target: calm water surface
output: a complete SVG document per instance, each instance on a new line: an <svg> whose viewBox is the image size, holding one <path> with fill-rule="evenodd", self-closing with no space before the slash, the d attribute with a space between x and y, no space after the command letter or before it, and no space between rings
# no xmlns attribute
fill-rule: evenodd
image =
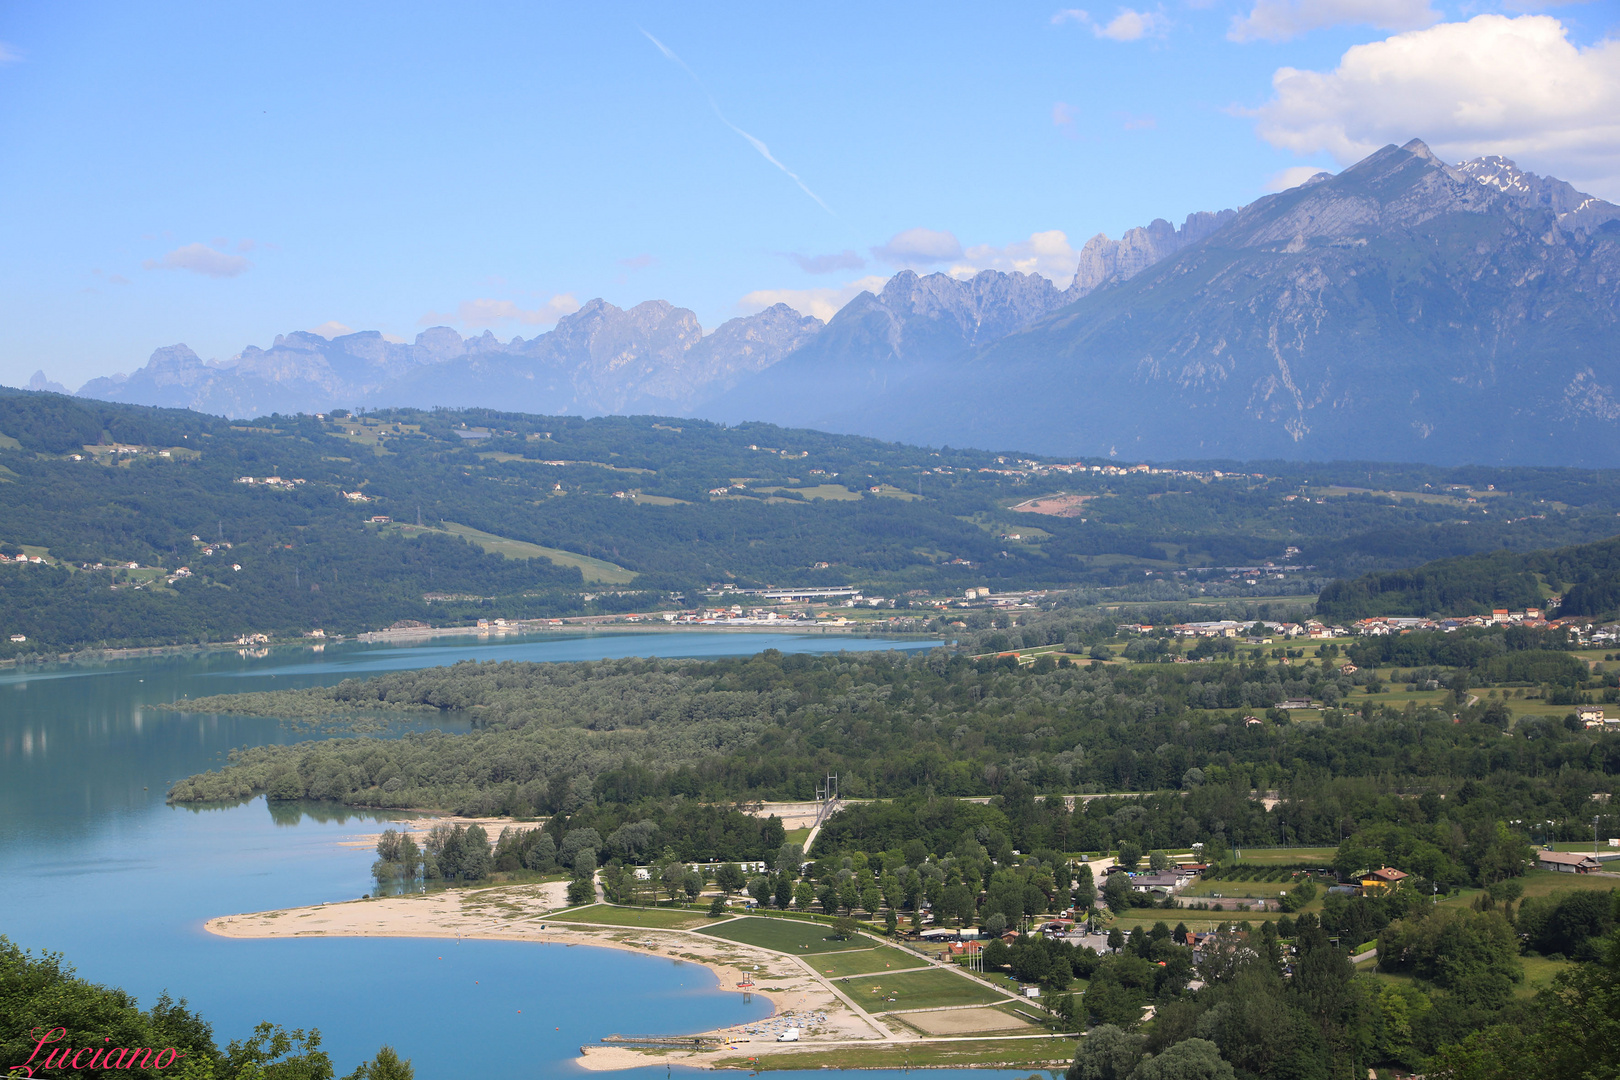
<svg viewBox="0 0 1620 1080"><path fill-rule="evenodd" d="M375 818L334 806L269 807L261 798L231 808L197 809L165 806L164 793L176 779L221 764L232 747L305 740L312 735L271 719L174 713L150 707L188 696L328 684L377 672L437 666L470 659L573 660L631 656L721 656L778 648L785 652L920 648L929 643L700 632L545 636L407 647L351 644L273 651L265 657L212 653L0 673L0 931L25 948L59 951L88 979L126 987L148 1005L163 989L185 997L214 1024L219 1042L246 1035L258 1020L320 1029L341 1073L386 1041L413 1059L422 1080L474 1075L492 1080L580 1073L572 1063L578 1047L610 1033L691 1032L763 1017L770 1006L720 991L706 968L608 950L529 943L386 939L228 940L204 933L201 923L214 915L353 898L369 889L370 851L340 844L344 837L375 831ZM438 717L395 726L395 731L457 727L457 720ZM618 1074L654 1077L663 1067Z"/></svg>

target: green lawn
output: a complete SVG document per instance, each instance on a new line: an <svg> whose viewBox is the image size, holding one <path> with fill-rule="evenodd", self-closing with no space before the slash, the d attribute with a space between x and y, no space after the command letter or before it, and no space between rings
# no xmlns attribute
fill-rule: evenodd
<svg viewBox="0 0 1620 1080"><path fill-rule="evenodd" d="M1006 1000L1004 995L968 977L937 969L892 974L883 974L840 980L838 986L854 1001L868 1012L894 1011L945 1006L991 1004Z"/></svg>
<svg viewBox="0 0 1620 1080"><path fill-rule="evenodd" d="M702 929L701 933L747 944L760 946L786 953L813 954L872 948L871 939L858 936L847 941L831 938L832 927L825 923L757 917L747 917Z"/></svg>
<svg viewBox="0 0 1620 1080"><path fill-rule="evenodd" d="M892 969L903 969L923 966L927 962L923 957L892 947L885 946L874 949L852 950L822 955L811 963L819 974L837 977L860 975Z"/></svg>
<svg viewBox="0 0 1620 1080"><path fill-rule="evenodd" d="M1522 958L1525 979L1515 988L1515 995L1521 997L1530 997L1540 990L1549 986L1557 973L1572 966L1572 962L1552 960L1538 955L1527 955Z"/></svg>
<svg viewBox="0 0 1620 1080"><path fill-rule="evenodd" d="M1234 862L1249 864L1279 864L1310 863L1322 866L1329 866L1337 853L1337 849L1333 847L1289 847L1287 848L1241 848L1241 855L1234 855Z"/></svg>
<svg viewBox="0 0 1620 1080"><path fill-rule="evenodd" d="M621 907L604 904L598 904L550 917L548 921L591 923L619 926L666 929L687 929L702 925L708 919L701 913L683 909Z"/></svg>

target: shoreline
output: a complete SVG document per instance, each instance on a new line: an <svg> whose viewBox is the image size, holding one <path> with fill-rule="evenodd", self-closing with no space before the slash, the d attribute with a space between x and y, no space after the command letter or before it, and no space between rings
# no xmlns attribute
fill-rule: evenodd
<svg viewBox="0 0 1620 1080"><path fill-rule="evenodd" d="M215 936L243 939L344 936L492 940L606 948L703 966L715 976L717 989L729 993L757 994L771 1006L771 1017L788 1013L825 1016L802 1046L881 1042L887 1035L875 1021L847 1005L795 957L690 931L554 921L550 913L564 914L565 882L554 882L337 902L299 908L213 917L202 928ZM682 1064L711 1068L719 1058L780 1045L771 1037L750 1036L743 1030L763 1022L752 1021L692 1034L724 1041L720 1049L697 1051L646 1050L608 1044L583 1045L575 1064L592 1072L644 1067L677 1053Z"/></svg>
<svg viewBox="0 0 1620 1080"><path fill-rule="evenodd" d="M815 1068L831 1059L838 1068L889 1067L911 1056L935 1055L944 1068L1002 1064L1022 1046L1026 1055L1038 1046L1050 1053L1054 1042L1062 1039L1027 1023L1011 1035L1005 1022L980 1034L972 1027L926 1034L902 1013L862 1010L834 978L817 971L814 963L828 954L799 955L695 931L750 916L710 919L693 910L685 927L633 926L637 908L602 907L603 915L633 923L576 921L583 909L564 907L566 883L507 885L328 903L298 908L220 916L204 921L203 929L216 936L244 939L345 936L475 939L607 948L702 966L714 975L719 990L759 996L771 1007L770 1017L691 1034L716 1042L710 1049L639 1047L602 1043L582 1045L574 1064L593 1073L661 1064L700 1068ZM951 970L958 977L980 982L955 968L918 955L913 970ZM790 1020L802 1021L799 1041L778 1042L774 1032ZM863 935L866 949L893 949L892 944ZM982 1005L962 1008L962 1020L986 1011ZM677 908L650 910L673 915ZM908 1067L930 1067L920 1060Z"/></svg>
<svg viewBox="0 0 1620 1080"><path fill-rule="evenodd" d="M293 638L246 646L237 641L125 647L95 647L45 654L34 654L0 659L0 670L66 664L93 664L168 655L194 654L247 648L270 649L319 646L357 642L372 644L423 642L442 637L519 637L545 633L676 633L698 631L730 633L794 633L873 638L934 639L939 635L859 626L784 625L776 626L765 624L743 626L674 624L635 624L606 621L580 622L552 625L514 625L500 628L471 626L382 629L321 639ZM582 616L580 620L612 620L623 616Z"/></svg>

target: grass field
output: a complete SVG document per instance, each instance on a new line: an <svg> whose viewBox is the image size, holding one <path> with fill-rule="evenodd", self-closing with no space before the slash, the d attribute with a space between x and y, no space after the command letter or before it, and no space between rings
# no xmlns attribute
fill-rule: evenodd
<svg viewBox="0 0 1620 1080"><path fill-rule="evenodd" d="M1293 886L1287 881L1271 882L1219 880L1208 882L1197 882L1182 890L1181 896L1209 899L1220 897L1228 899L1237 898L1276 899Z"/></svg>
<svg viewBox="0 0 1620 1080"><path fill-rule="evenodd" d="M700 930L705 934L783 952L803 955L872 948L870 939L858 936L847 941L831 938L832 927L826 923L756 917L748 917Z"/></svg>
<svg viewBox="0 0 1620 1080"><path fill-rule="evenodd" d="M699 926L708 921L705 915L689 910L658 908L633 908L596 904L560 915L551 917L549 921L593 923L620 926L665 929L687 929Z"/></svg>
<svg viewBox="0 0 1620 1080"><path fill-rule="evenodd" d="M924 966L925 958L892 947L885 946L874 949L850 950L822 955L811 963L819 974L835 977L842 977Z"/></svg>
<svg viewBox="0 0 1620 1080"><path fill-rule="evenodd" d="M810 487L785 488L775 487L757 489L768 494L783 490L790 490L806 499L834 501L858 501L860 496L842 485L831 483Z"/></svg>
<svg viewBox="0 0 1620 1080"><path fill-rule="evenodd" d="M1234 855L1234 861L1247 864L1282 864L1309 863L1328 867L1337 853L1337 849L1333 847L1289 847L1287 848L1244 848Z"/></svg>
<svg viewBox="0 0 1620 1080"><path fill-rule="evenodd" d="M628 584L636 578L636 573L606 561L571 552L495 535L453 522L444 522L442 528L422 527L404 523L395 523L392 527L409 536L428 531L446 532L465 539L488 552L512 559L546 558L559 566L578 567L587 583Z"/></svg>
<svg viewBox="0 0 1620 1080"><path fill-rule="evenodd" d="M798 1051L766 1051L755 1055L721 1059L715 1064L722 1068L756 1069L762 1071L779 1070L883 1068L963 1067L980 1066L1025 1069L1047 1066L1064 1067L1073 1061L1076 1043L1074 1039L1059 1037L1048 1039L1009 1039L955 1040L947 1042L895 1043Z"/></svg>
<svg viewBox="0 0 1620 1080"><path fill-rule="evenodd" d="M1573 966L1571 962L1553 960L1537 955L1530 955L1522 958L1525 979L1515 987L1515 996L1530 997L1540 990L1550 986L1554 977L1561 971Z"/></svg>
<svg viewBox="0 0 1620 1080"><path fill-rule="evenodd" d="M854 1001L868 1012L878 1012L965 1005L993 1004L1007 999L1004 995L970 978L939 969L875 975L840 980L839 987Z"/></svg>

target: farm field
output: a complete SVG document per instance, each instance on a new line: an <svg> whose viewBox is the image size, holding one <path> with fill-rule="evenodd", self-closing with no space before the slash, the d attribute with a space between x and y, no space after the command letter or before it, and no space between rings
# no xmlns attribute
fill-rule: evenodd
<svg viewBox="0 0 1620 1080"><path fill-rule="evenodd" d="M870 938L858 937L848 941L831 938L832 927L826 923L758 917L747 917L699 930L704 934L793 954L817 954L871 948Z"/></svg>
<svg viewBox="0 0 1620 1080"><path fill-rule="evenodd" d="M1004 995L970 978L939 969L868 976L840 980L839 987L867 1012L901 1011L945 1006L988 1005L1005 1000Z"/></svg>
<svg viewBox="0 0 1620 1080"><path fill-rule="evenodd" d="M707 921L706 916L689 910L658 908L633 908L602 904L596 904L560 915L550 917L549 921L590 923L656 929L690 929L701 925Z"/></svg>
<svg viewBox="0 0 1620 1080"><path fill-rule="evenodd" d="M1246 864L1284 864L1309 863L1328 867L1337 853L1337 849L1332 847L1254 848L1250 847L1234 853L1234 861Z"/></svg>
<svg viewBox="0 0 1620 1080"><path fill-rule="evenodd" d="M448 533L465 539L488 552L512 559L544 558L558 565L579 568L586 583L615 584L627 584L635 580L636 574L612 563L573 552L556 549L492 534L453 522L444 522L442 527L418 526L405 523L394 523L391 527L409 536L430 532Z"/></svg>
<svg viewBox="0 0 1620 1080"><path fill-rule="evenodd" d="M813 961L816 973L836 978L924 966L928 961L922 956L889 946L882 946L874 949L858 949L826 954Z"/></svg>

